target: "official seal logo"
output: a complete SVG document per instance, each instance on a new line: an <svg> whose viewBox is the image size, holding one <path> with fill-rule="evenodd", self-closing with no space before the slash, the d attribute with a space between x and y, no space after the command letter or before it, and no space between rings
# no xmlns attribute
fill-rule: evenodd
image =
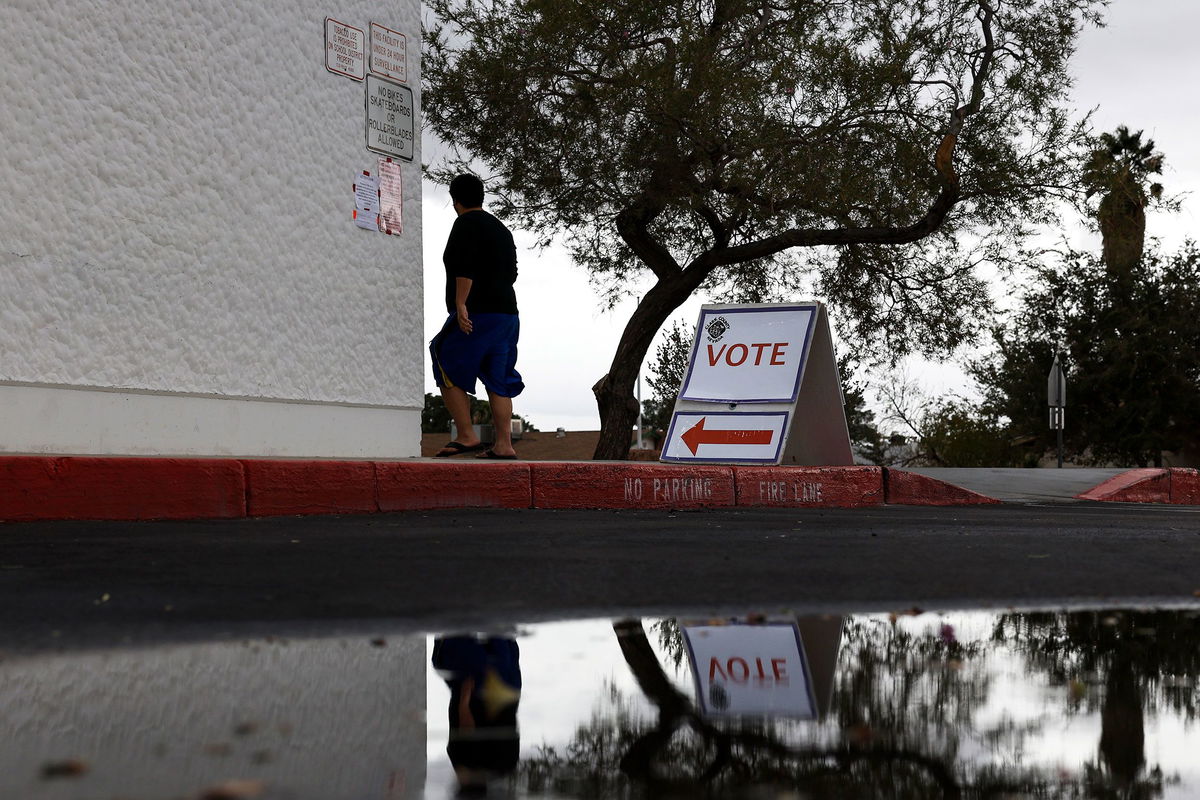
<svg viewBox="0 0 1200 800"><path fill-rule="evenodd" d="M722 316L718 316L709 322L706 328L709 341L714 342L719 342L723 336L731 327L728 321Z"/></svg>

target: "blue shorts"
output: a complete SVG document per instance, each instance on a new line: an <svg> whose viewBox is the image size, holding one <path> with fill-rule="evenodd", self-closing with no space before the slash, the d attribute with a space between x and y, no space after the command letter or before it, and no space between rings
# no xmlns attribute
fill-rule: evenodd
<svg viewBox="0 0 1200 800"><path fill-rule="evenodd" d="M519 331L519 316L511 314L481 313L472 315L473 330L470 335L464 334L458 326L456 314L451 314L440 331L430 343L434 379L438 387L458 387L471 394L476 393L476 379L480 380L488 391L503 397L515 397L525 389L520 375L515 369Z"/></svg>

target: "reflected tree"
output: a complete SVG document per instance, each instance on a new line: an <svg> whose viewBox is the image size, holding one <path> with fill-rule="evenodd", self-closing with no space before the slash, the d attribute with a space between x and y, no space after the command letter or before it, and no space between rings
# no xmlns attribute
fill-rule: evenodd
<svg viewBox="0 0 1200 800"><path fill-rule="evenodd" d="M1057 613L1006 615L997 622L993 639L1021 650L1031 667L1045 672L1053 685L1067 688L1067 710L1072 713L1100 711L1101 733L1095 761L1085 765L1087 793L1082 796L1118 800L1137 800L1162 796L1165 780L1161 768L1147 766L1145 756L1145 716L1162 708L1194 721L1197 715L1196 677L1200 670L1200 614L1160 611Z"/></svg>
<svg viewBox="0 0 1200 800"><path fill-rule="evenodd" d="M623 620L613 625L626 663L653 711L639 714L632 701L610 686L610 708L595 712L563 751L547 747L522 763L522 775L531 791L551 790L579 798L757 796L768 788L816 798L972 798L1084 796L1084 786L1057 773L1024 768L1011 756L1038 727L1005 721L981 729L975 718L990 696L985 643L961 644L948 624L919 634L897 620L869 619L851 621L844 633L834 702L826 719L817 723L780 720L711 720L701 715L692 701L668 675L640 620ZM669 662L683 657L678 626L674 621L652 627ZM979 750L978 744L995 754L991 759L966 758L964 751Z"/></svg>

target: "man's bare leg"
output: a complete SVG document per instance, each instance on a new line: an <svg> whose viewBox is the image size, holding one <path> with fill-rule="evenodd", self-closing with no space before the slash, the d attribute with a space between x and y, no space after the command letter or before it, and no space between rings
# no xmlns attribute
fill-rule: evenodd
<svg viewBox="0 0 1200 800"><path fill-rule="evenodd" d="M489 390L488 394L495 433L495 442L491 449L496 455L505 456L515 455L515 450L512 443L511 432L512 406L512 399L495 394Z"/></svg>
<svg viewBox="0 0 1200 800"><path fill-rule="evenodd" d="M469 396L464 390L458 387L442 387L441 392L445 405L455 423L457 434L455 441L467 447L472 447L479 444L480 440L475 431L470 412L471 405Z"/></svg>

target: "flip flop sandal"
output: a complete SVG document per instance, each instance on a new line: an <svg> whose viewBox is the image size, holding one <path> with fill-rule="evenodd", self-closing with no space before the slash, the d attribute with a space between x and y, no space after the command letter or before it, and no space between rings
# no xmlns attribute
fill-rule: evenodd
<svg viewBox="0 0 1200 800"><path fill-rule="evenodd" d="M515 455L501 455L497 454L491 449L487 449L481 454L475 457L478 459L493 460L516 460L519 458Z"/></svg>

